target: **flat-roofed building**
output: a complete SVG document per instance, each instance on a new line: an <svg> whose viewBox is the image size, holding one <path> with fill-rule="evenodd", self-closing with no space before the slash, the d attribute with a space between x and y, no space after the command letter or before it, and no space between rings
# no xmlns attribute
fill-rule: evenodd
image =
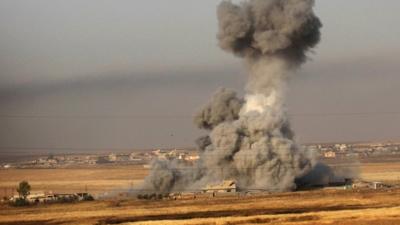
<svg viewBox="0 0 400 225"><path fill-rule="evenodd" d="M208 193L232 193L237 192L237 190L236 181L232 180L226 180L219 184L209 185L207 185L203 190L203 192Z"/></svg>

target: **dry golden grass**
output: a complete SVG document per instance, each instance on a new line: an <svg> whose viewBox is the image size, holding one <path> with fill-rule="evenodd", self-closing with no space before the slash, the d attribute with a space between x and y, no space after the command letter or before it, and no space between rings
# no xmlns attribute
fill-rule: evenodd
<svg viewBox="0 0 400 225"><path fill-rule="evenodd" d="M143 166L129 165L131 166L101 167L80 168L60 169L16 169L0 170L0 197L6 194L11 195L11 189L15 189L19 182L23 180L28 180L34 191L43 191L64 192L68 193L77 192L82 192L87 188L89 192L95 194L105 192L110 190L129 187L133 184L136 184L142 180L148 174L148 170L143 168Z"/></svg>
<svg viewBox="0 0 400 225"><path fill-rule="evenodd" d="M148 174L148 170L143 168L142 166L130 165L126 166L116 166L79 168L61 169L18 169L0 170L0 198L6 194L9 196L21 180L28 180L32 186L34 191L73 192L82 192L87 188L90 193L97 194L116 189L125 188L129 187L138 183ZM369 181L400 182L400 162L392 162L388 163L373 163L361 164L359 169L361 178Z"/></svg>
<svg viewBox="0 0 400 225"><path fill-rule="evenodd" d="M392 207L390 208L369 209L359 210L345 210L330 212L320 212L293 214L266 215L243 217L227 217L223 218L203 219L175 220L156 221L125 223L122 225L156 225L160 224L169 225L177 225L181 224L190 225L208 224L225 225L257 224L286 225L312 225L329 224L334 225L338 224L343 225L364 225L368 224L385 225L397 225L400 221L400 207Z"/></svg>
<svg viewBox="0 0 400 225"><path fill-rule="evenodd" d="M102 201L72 204L44 205L26 208L14 208L7 206L3 206L0 211L0 224L46 224L122 224L236 224L282 224L286 225L299 224L347 224L351 225L366 224L400 224L400 190L382 191L346 191L324 190L320 191L301 192L245 197L239 197L235 196L172 201L140 201L134 200L121 202L117 204L110 201Z"/></svg>
<svg viewBox="0 0 400 225"><path fill-rule="evenodd" d="M395 182L399 182L400 180L400 163L392 162L390 163L374 163L362 164L360 169L361 171L361 178L370 181L376 181L391 182L389 183Z"/></svg>
<svg viewBox="0 0 400 225"><path fill-rule="evenodd" d="M0 225L7 224L15 225L56 224L114 224L119 223L130 224L271 224L293 225L314 224L329 224L358 225L365 224L388 225L400 224L400 190L364 191L349 191L322 190L318 191L301 192L245 197L236 196L211 198L205 197L200 197L190 200L166 201L141 201L133 200L116 203L112 201L100 201L72 204L41 205L27 208L16 208L5 205L0 206ZM61 192L72 192L84 190L87 184L89 192L101 192L130 186L133 180L139 182L147 175L148 171L139 166L120 166L118 167L83 168L70 169L0 170L0 187L14 187L22 180L28 180L32 185L34 191L49 190ZM400 163L390 162L392 163L369 163L360 165L361 176L367 180L396 181L400 168Z"/></svg>

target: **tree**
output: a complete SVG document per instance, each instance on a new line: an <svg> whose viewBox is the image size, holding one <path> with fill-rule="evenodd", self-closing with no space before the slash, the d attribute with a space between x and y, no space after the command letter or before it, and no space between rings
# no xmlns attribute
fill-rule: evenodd
<svg viewBox="0 0 400 225"><path fill-rule="evenodd" d="M25 201L26 199L26 198L30 193L31 187L27 181L23 181L19 183L19 187L17 188L17 192L18 192L20 197L22 197Z"/></svg>

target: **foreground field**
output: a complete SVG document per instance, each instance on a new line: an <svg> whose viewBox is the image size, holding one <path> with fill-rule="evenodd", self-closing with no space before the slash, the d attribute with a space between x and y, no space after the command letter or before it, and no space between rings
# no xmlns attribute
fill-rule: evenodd
<svg viewBox="0 0 400 225"><path fill-rule="evenodd" d="M360 192L354 191L323 190L319 191L300 192L246 197L233 196L227 197L208 197L186 200L142 201L134 200L118 202L108 201L101 201L72 204L43 205L29 208L14 208L3 205L0 211L0 225L34 225L39 224L50 225L69 224L73 225L80 224L173 224L272 224L294 225L301 224L326 224L357 225L365 224L388 225L400 224L400 190L380 191L364 191Z"/></svg>
<svg viewBox="0 0 400 225"><path fill-rule="evenodd" d="M73 225L82 224L122 224L126 225L135 224L238 224L280 224L285 225L326 224L357 225L365 224L388 225L400 224L400 190L321 190L315 191L253 196L219 196L215 198L203 196L199 196L195 199L180 200L148 201L131 200L127 201L100 201L71 204L63 204L41 205L24 208L16 208L5 205L0 205L0 225L36 225L41 224L48 225L69 224ZM4 195L10 194L20 180L28 180L31 184L34 191L47 191L73 193L88 190L91 194L96 194L127 189L139 182L148 174L148 170L140 166L119 166L117 167L73 168L65 169L20 169L0 170L0 188L4 189ZM335 168L352 168L359 173L360 178L371 181L382 181L390 183L398 183L400 175L400 162L348 164L339 163L331 165Z"/></svg>
<svg viewBox="0 0 400 225"><path fill-rule="evenodd" d="M87 191L95 195L102 193L120 189L127 189L141 181L148 174L148 170L143 168L143 166L129 165L131 166L98 167L59 169L18 169L0 170L0 196L15 194L15 189L19 182L23 180L28 180L33 189L32 191L36 192L43 191L59 193L70 193Z"/></svg>

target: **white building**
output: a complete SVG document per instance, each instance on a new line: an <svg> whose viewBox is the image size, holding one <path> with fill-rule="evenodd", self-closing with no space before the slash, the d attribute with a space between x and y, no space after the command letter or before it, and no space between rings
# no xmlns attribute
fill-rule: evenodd
<svg viewBox="0 0 400 225"><path fill-rule="evenodd" d="M113 153L111 153L108 157L109 161L112 161L113 162L117 161L117 155Z"/></svg>
<svg viewBox="0 0 400 225"><path fill-rule="evenodd" d="M237 192L236 182L233 180L226 180L219 184L209 185L207 185L203 190L203 192L210 193L232 193Z"/></svg>

